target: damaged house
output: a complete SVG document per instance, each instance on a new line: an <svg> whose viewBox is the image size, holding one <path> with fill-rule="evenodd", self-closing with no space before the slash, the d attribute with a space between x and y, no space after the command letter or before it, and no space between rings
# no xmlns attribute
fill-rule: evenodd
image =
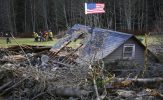
<svg viewBox="0 0 163 100"><path fill-rule="evenodd" d="M77 39L81 38L80 44L76 47L75 52L78 57L75 58L76 62L80 63L84 63L96 61L103 59L105 63L112 62L116 61L117 60L131 61L141 65L144 64L145 54L144 55L145 47L134 35L120 32L114 31L109 30L100 28L93 28L88 26L77 24L70 29L66 32L66 36L58 41L58 43L56 43L50 51L57 52L59 52L61 49ZM156 56L151 52L148 49L148 61L151 62L158 62L158 60Z"/></svg>

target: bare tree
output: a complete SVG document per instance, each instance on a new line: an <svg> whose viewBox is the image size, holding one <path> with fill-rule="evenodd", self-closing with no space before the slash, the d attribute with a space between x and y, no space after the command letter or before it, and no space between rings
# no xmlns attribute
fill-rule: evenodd
<svg viewBox="0 0 163 100"><path fill-rule="evenodd" d="M147 31L155 26L158 26L159 22L158 19L162 17L159 17L159 13L162 12L162 0L107 0L69 0L70 1L64 0L27 0L23 1L19 0L0 0L0 23L1 23L0 27L1 31L9 31L7 30L26 32L38 31L52 28L53 31L57 32L61 30L65 30L67 27L71 27L73 25L77 23L86 24L92 26L104 27L109 28L116 30L124 30L143 31L143 30ZM101 2L105 3L105 9L106 13L102 14L98 14L86 15L84 13L84 3L86 2Z"/></svg>

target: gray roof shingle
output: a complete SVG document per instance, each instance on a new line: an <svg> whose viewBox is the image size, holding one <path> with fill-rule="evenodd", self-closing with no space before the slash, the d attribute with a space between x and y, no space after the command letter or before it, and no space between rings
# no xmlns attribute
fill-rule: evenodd
<svg viewBox="0 0 163 100"><path fill-rule="evenodd" d="M74 38L73 37L75 33L74 31L81 31L85 33L90 33L87 37L87 42L82 42L84 43L84 47L79 50L79 56L81 56L83 60L88 60L86 61L93 59L91 58L100 59L105 58L106 56L110 54L121 45L126 41L133 36L132 34L128 34L120 32L114 31L109 30L100 28L92 28L88 26L77 24L75 24L72 28L67 31L68 36L63 39L60 40L59 43L56 43L56 44L53 48L61 46L65 41L65 40L70 39L70 40Z"/></svg>
<svg viewBox="0 0 163 100"><path fill-rule="evenodd" d="M90 27L86 27L83 25L81 25L77 24L72 27L73 29L77 28L75 29L80 29L80 32L83 28L85 32L86 28L87 30L87 32L92 32L91 37L90 37L88 42L85 45L80 52L82 59L87 60L91 60L92 58L99 59L105 58L106 56L110 54L121 45L126 41L133 36L132 34L128 34L120 32L114 31L109 30L100 28L95 28L91 29Z"/></svg>

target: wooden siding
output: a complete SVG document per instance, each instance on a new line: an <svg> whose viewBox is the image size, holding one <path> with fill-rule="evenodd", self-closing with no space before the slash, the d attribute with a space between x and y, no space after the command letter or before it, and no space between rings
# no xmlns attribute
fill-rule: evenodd
<svg viewBox="0 0 163 100"><path fill-rule="evenodd" d="M138 42L133 39L135 38L131 38L122 45L114 51L103 60L106 62L106 63L112 61L119 59L122 59L123 57L123 48L124 44L135 44L135 56L133 60L138 64L142 64L140 65L144 64L144 50L143 46L141 46Z"/></svg>

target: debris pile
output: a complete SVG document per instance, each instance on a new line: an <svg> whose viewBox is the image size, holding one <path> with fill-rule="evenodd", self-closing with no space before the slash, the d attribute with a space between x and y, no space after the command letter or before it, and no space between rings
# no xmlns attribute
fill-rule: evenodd
<svg viewBox="0 0 163 100"><path fill-rule="evenodd" d="M21 66L7 63L2 66L1 65L0 73L1 77L0 78L1 83L0 86L0 96L4 98L5 99L13 100L14 99L19 99L21 98L22 100L26 99L35 100L35 98L44 100L48 98L51 99L51 98L55 99L59 96L63 96L74 97L72 96L78 97L84 95L89 94L89 92L85 90L82 90L80 86L82 86L85 82L85 73L81 72L82 70L74 68L62 68L51 71L43 71L39 70L33 66ZM67 93L66 91L72 92L73 93Z"/></svg>
<svg viewBox="0 0 163 100"><path fill-rule="evenodd" d="M46 100L44 99L53 100L59 99L68 100L76 100L83 99L85 100L96 99L96 96L92 81L92 78L90 74L90 67L81 65L72 60L76 58L76 49L65 47L55 52L49 52L50 48L48 47L44 47L26 46L22 46L23 50L17 50L21 48L18 46L13 46L15 47L3 48L0 50L0 61L0 96L2 100L5 99L9 100L18 99L24 100L28 99L33 100ZM104 70L109 70L104 72L104 77L102 81L103 85L101 88L100 84L99 77L97 77L97 85L100 97L107 100L108 99L118 100L121 99L130 99L135 100L139 99L141 100L148 99L152 99L161 100L163 97L163 78L162 73L163 73L161 65L152 65L148 67L148 71L145 73L144 77L140 77L140 71L136 71L135 74L130 76L130 73L133 74L132 70L137 70L142 67L129 67L124 69L125 65L119 64L111 64L109 68ZM107 76L110 72L113 76ZM128 76L123 73L129 72ZM137 75L137 77L132 77ZM104 92L106 88L106 93ZM123 70L121 67L123 66ZM26 49L23 48L26 47ZM125 71L129 70L131 71Z"/></svg>
<svg viewBox="0 0 163 100"><path fill-rule="evenodd" d="M32 100L39 99L37 100L53 99L62 98L63 95L66 98L80 98L85 95L89 95L90 91L87 90L85 86L86 85L86 81L88 74L88 68L85 66L78 66L66 65L65 63L61 63L62 60L68 60L67 58L61 57L59 59L59 55L53 58L51 55L55 53L49 52L49 48L43 47L39 48L39 47L28 46L29 48L28 50L24 49L22 53L22 51L18 51L15 46L10 48L1 49L0 64L1 65L0 70L1 77L0 78L0 97L4 97L1 99L7 99L11 100L16 99L21 99L23 100L28 99ZM70 48L66 48L62 50L64 51L69 49ZM21 47L17 46L18 49ZM67 61L71 64L72 62Z"/></svg>

